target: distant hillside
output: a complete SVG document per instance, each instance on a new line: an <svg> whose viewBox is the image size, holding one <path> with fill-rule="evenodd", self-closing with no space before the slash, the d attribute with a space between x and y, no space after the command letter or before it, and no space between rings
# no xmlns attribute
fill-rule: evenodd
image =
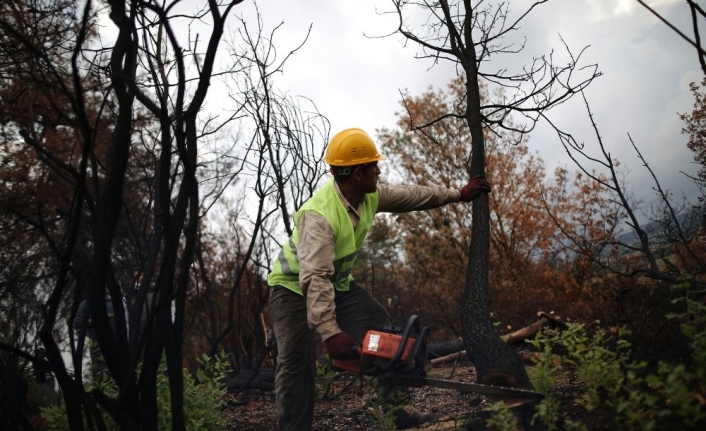
<svg viewBox="0 0 706 431"><path fill-rule="evenodd" d="M678 232L676 224L672 221L668 222L661 222L655 221L642 226L648 235L651 247L657 249L678 242ZM698 228L700 223L699 213L695 211L681 212L676 217L680 228L684 236L688 238L694 235ZM629 228L629 230L615 237L618 241L629 246L640 247L639 237L634 229ZM629 254L633 251L627 248L623 248L620 254Z"/></svg>

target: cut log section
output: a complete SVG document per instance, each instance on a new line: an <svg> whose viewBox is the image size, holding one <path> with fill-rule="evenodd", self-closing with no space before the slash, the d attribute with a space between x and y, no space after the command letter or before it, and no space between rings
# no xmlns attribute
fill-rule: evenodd
<svg viewBox="0 0 706 431"><path fill-rule="evenodd" d="M553 314L541 311L537 313L539 318L538 321L530 325L503 336L506 342L510 344L525 340L537 334L542 327L547 326L556 327L558 326L565 327L566 323L560 317Z"/></svg>
<svg viewBox="0 0 706 431"><path fill-rule="evenodd" d="M446 356L459 352L464 350L463 342L460 338L456 340L440 343L432 344L428 345L428 355L430 359L440 358Z"/></svg>
<svg viewBox="0 0 706 431"><path fill-rule="evenodd" d="M455 361L459 359L467 357L467 354L465 350L464 350L444 356L436 358L430 360L431 366L437 365L443 363Z"/></svg>

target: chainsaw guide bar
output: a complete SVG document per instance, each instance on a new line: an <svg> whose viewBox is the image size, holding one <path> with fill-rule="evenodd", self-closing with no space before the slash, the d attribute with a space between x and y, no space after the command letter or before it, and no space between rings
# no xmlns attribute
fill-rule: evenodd
<svg viewBox="0 0 706 431"><path fill-rule="evenodd" d="M378 376L378 380L383 384L395 385L409 387L421 387L426 386L456 390L463 392L471 392L494 397L528 400L537 400L545 398L543 394L529 390L517 388L506 387L487 385L476 383L461 382L449 380L409 375L399 375L390 373Z"/></svg>

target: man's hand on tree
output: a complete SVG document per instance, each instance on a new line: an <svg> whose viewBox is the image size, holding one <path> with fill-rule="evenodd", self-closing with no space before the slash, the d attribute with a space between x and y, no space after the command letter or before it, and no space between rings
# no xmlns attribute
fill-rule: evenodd
<svg viewBox="0 0 706 431"><path fill-rule="evenodd" d="M358 344L354 339L344 332L339 332L324 341L328 355L333 359L338 359L342 360L349 359L354 359L359 357L357 350Z"/></svg>
<svg viewBox="0 0 706 431"><path fill-rule="evenodd" d="M461 197L461 202L470 202L478 197L483 193L488 194L490 191L490 186L483 176L479 176L470 180L467 185L460 189Z"/></svg>

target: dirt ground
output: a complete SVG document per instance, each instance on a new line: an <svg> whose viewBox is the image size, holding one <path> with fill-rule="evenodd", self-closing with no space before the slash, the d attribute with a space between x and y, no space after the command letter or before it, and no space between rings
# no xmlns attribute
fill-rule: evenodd
<svg viewBox="0 0 706 431"><path fill-rule="evenodd" d="M399 429L418 430L456 430L485 429L485 420L490 414L488 408L491 402L481 395L475 394L466 394L453 390L424 387L411 389L407 392L404 410L411 412L411 416L403 414ZM361 386L359 378L352 382L350 378L334 381L331 393L328 397L318 397L316 401L313 431L347 430L376 430L385 429L385 417L380 417L378 399L373 383L367 377ZM253 392L238 395L237 402L227 411L229 430L266 431L274 431L276 426L276 415L273 392ZM466 361L460 361L456 364L449 364L428 370L430 377L469 382L475 381L475 369Z"/></svg>

